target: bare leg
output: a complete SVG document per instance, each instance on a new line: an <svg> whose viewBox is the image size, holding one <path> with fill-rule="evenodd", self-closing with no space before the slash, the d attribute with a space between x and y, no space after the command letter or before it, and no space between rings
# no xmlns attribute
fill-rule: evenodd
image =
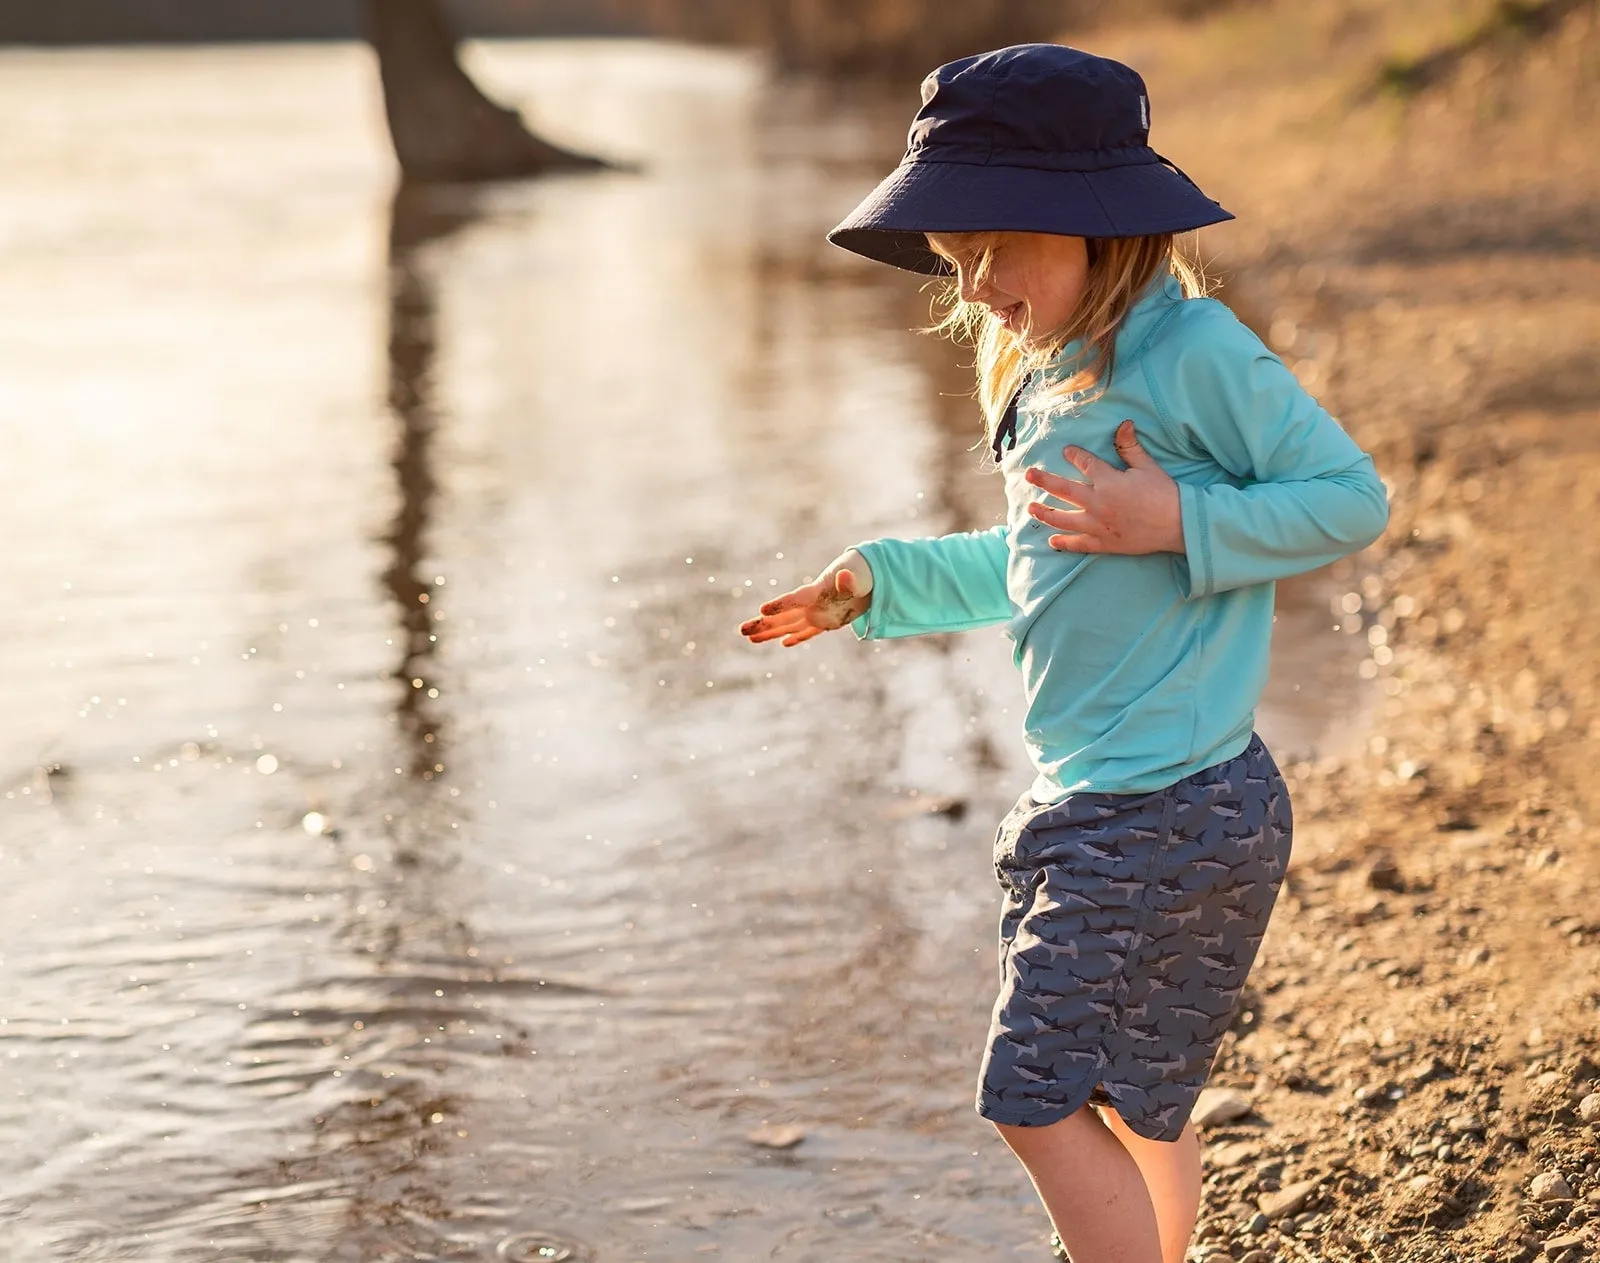
<svg viewBox="0 0 1600 1263"><path fill-rule="evenodd" d="M1162 1251L1162 1263L1182 1263L1196 1223L1201 1196L1201 1167L1199 1141L1192 1122L1187 1123L1177 1139L1172 1142L1150 1140L1130 1130L1113 1108L1100 1110L1100 1118L1123 1145L1139 1168L1152 1201L1159 1226Z"/></svg>
<svg viewBox="0 0 1600 1263"><path fill-rule="evenodd" d="M1163 1263L1160 1230L1155 1208L1139 1167L1127 1149L1087 1105L1062 1121L1043 1127L996 1126L1000 1134L1025 1167L1074 1263Z"/></svg>

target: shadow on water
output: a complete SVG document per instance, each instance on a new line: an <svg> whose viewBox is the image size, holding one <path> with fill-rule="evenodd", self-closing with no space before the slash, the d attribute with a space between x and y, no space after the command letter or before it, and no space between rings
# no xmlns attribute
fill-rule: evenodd
<svg viewBox="0 0 1600 1263"><path fill-rule="evenodd" d="M411 775L427 783L444 771L440 720L428 703L439 694L433 676L439 621L430 607L436 584L422 569L430 509L438 487L429 459L440 420L432 396L432 375L436 352L436 301L427 272L427 247L447 240L479 217L471 195L462 191L401 183L391 201L387 242L388 328L388 405L398 428L393 462L398 496L395 518L385 540L391 559L381 578L395 603L402 640L400 659L394 673L399 695L395 714L401 736L410 747Z"/></svg>

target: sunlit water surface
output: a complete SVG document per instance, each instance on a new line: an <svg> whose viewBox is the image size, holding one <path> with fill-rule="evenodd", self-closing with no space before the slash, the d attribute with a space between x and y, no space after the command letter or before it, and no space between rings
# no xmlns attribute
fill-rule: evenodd
<svg viewBox="0 0 1600 1263"><path fill-rule="evenodd" d="M478 73L557 135L647 164L643 171L501 189L476 199L393 200L373 69L359 47L6 54L0 61L8 192L0 211L0 535L11 541L0 677L10 716L0 736L0 1257L9 1260L418 1260L534 1257L546 1231L603 1260L1040 1258L1045 1222L1019 1172L969 1106L993 986L991 824L1029 779L1018 751L1018 684L999 633L872 647L835 637L793 653L747 647L733 630L757 602L863 536L981 527L998 517L998 484L979 470L957 356L905 331L926 313L914 284L854 262L819 239L896 151L903 119L827 92L771 85L747 58L653 45L504 45L473 50ZM1311 751L1354 706L1352 658L1317 585L1300 590L1263 727L1284 753ZM778 1152L746 1140L765 1121L803 1125L804 1143Z"/></svg>

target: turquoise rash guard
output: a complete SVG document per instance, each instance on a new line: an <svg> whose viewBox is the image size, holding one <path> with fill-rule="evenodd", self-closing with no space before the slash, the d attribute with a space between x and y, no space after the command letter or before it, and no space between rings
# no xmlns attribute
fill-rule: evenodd
<svg viewBox="0 0 1600 1263"><path fill-rule="evenodd" d="M1299 384L1287 367L1219 301L1184 298L1175 278L1155 280L1132 308L1116 341L1115 369L1104 393L1085 404L1032 405L1042 388L1038 381L1019 403L1016 445L1001 460L1008 508L1006 523L988 530L912 540L879 539L855 545L872 570L871 605L852 627L862 639L954 632L1004 623L1025 686L1027 751L1038 773L1031 794L1045 804L1079 791L1144 794L1236 756L1248 743L1267 671L1276 579L1319 567L1375 541L1388 521L1387 494L1371 460ZM1052 549L1047 540L1055 531L1029 516L1027 506L1045 494L1023 479L1032 465L1082 482L1062 448L1075 444L1121 467L1113 447L1114 430L1132 418L1144 448L1179 485L1185 551L1136 556L1081 554Z"/></svg>

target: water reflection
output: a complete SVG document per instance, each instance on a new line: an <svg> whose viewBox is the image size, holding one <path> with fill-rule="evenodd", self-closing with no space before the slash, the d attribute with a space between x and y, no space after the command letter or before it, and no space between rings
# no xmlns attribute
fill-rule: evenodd
<svg viewBox="0 0 1600 1263"><path fill-rule="evenodd" d="M448 238L476 218L472 196L468 191L401 183L391 201L387 239L388 326L388 402L398 428L393 461L398 494L396 515L384 541L393 554L382 580L396 603L402 650L394 675L400 693L396 713L401 737L409 747L411 776L428 782L444 771L440 723L430 702L438 696L438 681L432 677L440 618L431 607L436 585L422 570L430 507L438 488L429 460L439 416L431 398L436 319L435 302L426 272L425 247Z"/></svg>

